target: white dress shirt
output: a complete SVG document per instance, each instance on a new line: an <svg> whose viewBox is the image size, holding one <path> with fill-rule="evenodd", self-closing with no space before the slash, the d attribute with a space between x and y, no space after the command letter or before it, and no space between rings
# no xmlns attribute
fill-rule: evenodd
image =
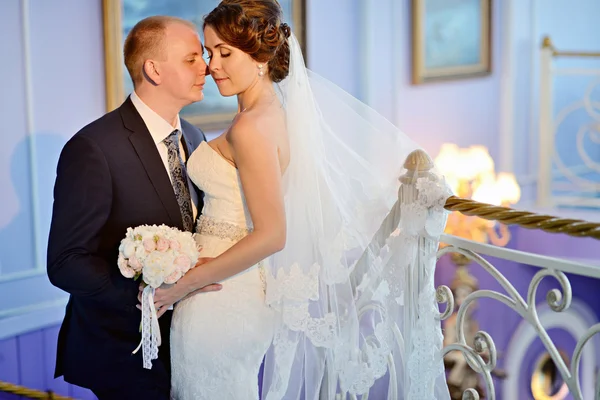
<svg viewBox="0 0 600 400"><path fill-rule="evenodd" d="M173 126L154 111L141 100L133 90L130 97L134 106L142 118L152 137L171 181L173 181L169 168L168 161L168 151L167 147L163 142L175 129L179 130L179 149L182 159L186 162L186 156L182 146L182 132L180 119L178 114L176 120L176 125ZM196 221L198 210L197 211L198 196L194 188L188 178L188 185L190 189L190 193L192 205L192 209L194 221Z"/></svg>

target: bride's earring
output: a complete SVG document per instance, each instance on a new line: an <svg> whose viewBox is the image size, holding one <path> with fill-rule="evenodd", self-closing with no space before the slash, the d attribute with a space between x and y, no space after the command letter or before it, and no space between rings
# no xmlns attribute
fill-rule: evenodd
<svg viewBox="0 0 600 400"><path fill-rule="evenodd" d="M261 78L264 74L263 68L263 64L258 64L258 70L259 68L258 76L261 76Z"/></svg>

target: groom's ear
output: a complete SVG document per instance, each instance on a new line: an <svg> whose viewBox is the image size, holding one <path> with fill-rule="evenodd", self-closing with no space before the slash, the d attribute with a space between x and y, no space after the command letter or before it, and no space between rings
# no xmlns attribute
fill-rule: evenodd
<svg viewBox="0 0 600 400"><path fill-rule="evenodd" d="M158 86L161 82L160 69L159 64L152 60L146 60L143 65L143 73L146 79L148 79L151 83Z"/></svg>

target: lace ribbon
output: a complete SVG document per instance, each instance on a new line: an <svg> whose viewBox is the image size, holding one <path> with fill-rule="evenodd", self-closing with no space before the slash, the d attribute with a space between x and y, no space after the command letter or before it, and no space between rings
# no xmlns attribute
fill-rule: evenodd
<svg viewBox="0 0 600 400"><path fill-rule="evenodd" d="M136 354L142 347L143 367L147 369L152 369L152 360L159 358L158 357L158 348L161 344L161 336L156 309L155 310L153 297L156 290L149 285L144 288L142 296L142 311L141 328L142 338L139 344L132 354Z"/></svg>

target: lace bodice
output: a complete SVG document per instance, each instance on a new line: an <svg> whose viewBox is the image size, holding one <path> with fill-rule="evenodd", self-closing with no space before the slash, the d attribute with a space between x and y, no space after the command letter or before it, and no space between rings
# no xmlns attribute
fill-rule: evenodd
<svg viewBox="0 0 600 400"><path fill-rule="evenodd" d="M187 164L188 175L195 185L204 192L204 207L202 213L202 217L228 223L248 230L252 229L252 223L242 190L238 170L218 153L206 142L202 142L198 148L191 156Z"/></svg>

